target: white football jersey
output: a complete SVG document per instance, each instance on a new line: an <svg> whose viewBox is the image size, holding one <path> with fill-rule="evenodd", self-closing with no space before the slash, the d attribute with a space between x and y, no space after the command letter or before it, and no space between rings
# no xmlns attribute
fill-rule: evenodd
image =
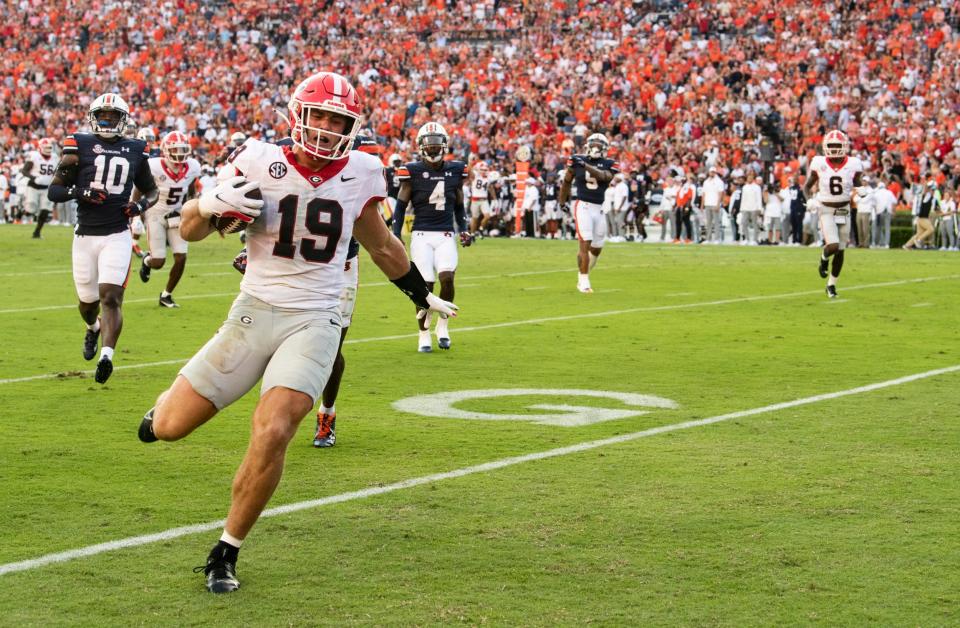
<svg viewBox="0 0 960 628"><path fill-rule="evenodd" d="M343 160L331 162L319 172L310 171L296 163L291 147L267 143L251 138L236 150L218 174L221 181L238 174L259 183L264 203L261 215L246 228L248 263L241 285L241 291L276 307L299 309L333 309L339 307L346 257L354 223L367 203L386 199L386 182L381 161L376 156L354 150Z"/></svg>
<svg viewBox="0 0 960 628"><path fill-rule="evenodd" d="M475 170L470 187L470 198L478 200L488 200L488 187L492 180L487 176L480 176Z"/></svg>
<svg viewBox="0 0 960 628"><path fill-rule="evenodd" d="M832 166L824 156L818 155L811 160L810 171L817 173L818 183L816 199L822 202L841 203L849 203L854 185L855 175L864 171L862 163L857 157L847 157L839 167Z"/></svg>
<svg viewBox="0 0 960 628"><path fill-rule="evenodd" d="M35 184L39 186L49 186L51 182L59 160L57 156L53 153L49 158L45 158L37 151L35 150L28 153L27 160L31 162L32 166L29 176L33 176Z"/></svg>
<svg viewBox="0 0 960 628"><path fill-rule="evenodd" d="M190 185L200 176L200 163L192 157L182 164L168 164L160 157L154 157L147 160L159 191L159 197L157 203L150 208L149 212L165 215L171 212L180 210L186 199Z"/></svg>

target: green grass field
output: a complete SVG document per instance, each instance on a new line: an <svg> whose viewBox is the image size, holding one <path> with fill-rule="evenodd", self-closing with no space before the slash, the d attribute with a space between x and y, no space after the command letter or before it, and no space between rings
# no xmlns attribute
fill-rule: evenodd
<svg viewBox="0 0 960 628"><path fill-rule="evenodd" d="M145 285L133 274L124 307L125 323L110 382L100 387L80 355L83 332L70 273L69 230L48 226L43 242L29 239L30 226L0 226L0 328L0 625L526 625L960 625L960 466L960 368L960 258L947 252L849 251L836 302L824 297L815 249L608 245L593 275L594 295L577 293L573 242L485 240L461 252L453 351L418 355L411 305L367 260L362 261L359 306L344 350L348 367L338 403L338 445L328 451L311 448L313 417L303 422L271 506L305 506L261 519L245 543L237 569L243 587L235 595L212 596L192 568L202 564L228 508L231 479L246 449L254 391L182 442L144 445L135 437L140 418L185 362L219 327L240 279L230 266L238 241L211 239L193 246L175 311L156 306L166 269ZM537 422L541 404L631 410L623 401L585 396L540 394L466 400L458 410L528 416L533 420L466 420L400 412L393 403L420 394L510 388L607 391L669 398L677 406L574 427ZM21 562L130 538L129 546L47 564ZM133 538L208 523L201 532L170 534L153 543Z"/></svg>

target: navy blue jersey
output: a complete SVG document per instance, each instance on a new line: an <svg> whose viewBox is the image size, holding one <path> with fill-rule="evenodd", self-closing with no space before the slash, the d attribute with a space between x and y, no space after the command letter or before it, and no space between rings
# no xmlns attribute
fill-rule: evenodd
<svg viewBox="0 0 960 628"><path fill-rule="evenodd" d="M573 165L574 179L574 196L579 200L596 204L602 204L605 192L609 185L609 181L605 182L600 182L590 175L582 165ZM618 172L614 161L606 158L593 159L584 156L580 156L585 163L602 170L608 170L614 173Z"/></svg>
<svg viewBox="0 0 960 628"><path fill-rule="evenodd" d="M457 208L457 193L462 190L465 173L465 163L460 161L444 161L440 169L434 169L423 162L411 162L397 169L401 181L408 181L411 187L411 204L414 214L413 231L454 231Z"/></svg>
<svg viewBox="0 0 960 628"><path fill-rule="evenodd" d="M130 222L122 210L130 199L134 185L144 194L157 187L148 164L149 155L146 151L146 141L122 137L109 141L92 134L77 133L65 139L63 149L63 155L77 155L79 160L75 179L72 183L79 188L92 188L105 190L108 195L105 201L98 205L78 200L76 234L81 235L105 235L126 230Z"/></svg>
<svg viewBox="0 0 960 628"><path fill-rule="evenodd" d="M396 199L399 193L401 181L398 172L399 168L389 167L385 169L385 174L387 185L387 196Z"/></svg>

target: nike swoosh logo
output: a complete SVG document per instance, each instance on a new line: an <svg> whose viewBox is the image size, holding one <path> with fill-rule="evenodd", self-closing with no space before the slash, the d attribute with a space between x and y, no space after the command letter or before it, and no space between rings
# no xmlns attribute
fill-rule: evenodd
<svg viewBox="0 0 960 628"><path fill-rule="evenodd" d="M342 176L341 179L342 182L347 182L355 179L357 177L348 177Z"/></svg>
<svg viewBox="0 0 960 628"><path fill-rule="evenodd" d="M218 200L227 205L231 205L230 204L219 196L219 193L216 193L215 196Z"/></svg>

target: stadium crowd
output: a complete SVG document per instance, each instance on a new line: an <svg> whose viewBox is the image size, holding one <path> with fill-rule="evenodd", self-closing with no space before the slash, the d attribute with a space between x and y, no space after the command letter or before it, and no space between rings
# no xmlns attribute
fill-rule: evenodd
<svg viewBox="0 0 960 628"><path fill-rule="evenodd" d="M424 0L296 2L163 0L143 3L109 0L52 4L29 0L3 0L7 20L0 28L4 54L0 61L0 186L11 187L26 150L44 137L59 139L81 127L88 105L97 94L114 90L130 103L136 123L159 134L176 129L187 134L199 160L214 165L234 131L268 139L288 133L283 112L296 78L324 68L350 76L366 102L366 133L375 137L386 155L414 156L413 138L422 123L435 119L451 134L451 155L472 164L483 159L503 175L513 172L513 153L521 144L533 148L533 173L542 190L589 134L602 131L611 139L610 153L625 174L633 216L669 219L658 207L657 193L706 179L713 167L726 184L725 206L736 181L762 176L762 205L802 173L828 128L844 130L872 176L895 194L897 209L910 209L931 180L940 199L952 199L960 181L960 145L954 146L960 102L960 2L945 0L909 3L891 0L866 3L724 0L717 2L555 0L542 2ZM678 218L687 235L666 232L665 238L698 240L682 214ZM512 202L509 183L503 183L503 206Z"/></svg>

